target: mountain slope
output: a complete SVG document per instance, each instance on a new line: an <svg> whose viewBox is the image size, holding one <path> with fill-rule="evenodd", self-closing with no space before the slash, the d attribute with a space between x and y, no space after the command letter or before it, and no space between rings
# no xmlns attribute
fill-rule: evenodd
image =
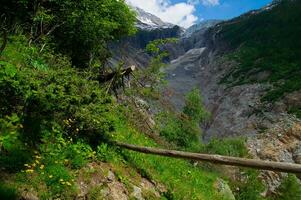
<svg viewBox="0 0 301 200"><path fill-rule="evenodd" d="M184 103L182 96L195 87L199 88L202 93L207 109L213 114L210 122L203 125L204 139L208 141L215 137L221 138L232 137L247 137L252 155L261 159L268 159L299 163L301 140L299 136L301 132L300 127L301 121L297 118L300 114L301 91L300 90L301 54L300 50L301 5L301 1L278 1L258 11L252 11L234 19L220 23L206 31L201 33L194 33L193 37L187 38L190 48L185 54L171 62L170 67L166 70L169 83L169 99L180 109ZM264 173L265 181L272 192L279 186L279 180L283 175L275 173ZM259 135L265 133L266 137Z"/></svg>
<svg viewBox="0 0 301 200"><path fill-rule="evenodd" d="M150 13L146 12L142 9L137 7L132 8L136 11L137 15L137 24L136 24L139 29L144 29L151 30L155 29L172 28L174 25L173 24L164 22L158 17Z"/></svg>

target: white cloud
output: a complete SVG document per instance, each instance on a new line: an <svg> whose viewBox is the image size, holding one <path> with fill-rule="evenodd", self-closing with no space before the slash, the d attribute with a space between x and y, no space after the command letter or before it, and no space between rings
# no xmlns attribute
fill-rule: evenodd
<svg viewBox="0 0 301 200"><path fill-rule="evenodd" d="M195 5L200 3L204 5L205 6L216 6L220 4L219 0L188 0L188 3L191 4Z"/></svg>
<svg viewBox="0 0 301 200"><path fill-rule="evenodd" d="M147 12L148 12L157 16L163 20L163 21L179 25L180 26L187 28L194 24L198 19L198 17L194 15L195 9L195 5L190 3L184 3L171 4L169 0L126 0L126 2L134 6L141 8ZM217 0L211 0L212 1L219 1ZM210 0L206 0L206 1L210 1Z"/></svg>

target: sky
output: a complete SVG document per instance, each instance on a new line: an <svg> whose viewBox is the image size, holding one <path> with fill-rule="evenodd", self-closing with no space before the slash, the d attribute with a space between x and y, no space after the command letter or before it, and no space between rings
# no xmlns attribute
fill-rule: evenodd
<svg viewBox="0 0 301 200"><path fill-rule="evenodd" d="M260 8L272 2L272 0L126 0L127 3L140 8L159 17L164 21L179 25L183 27L187 28L196 23L204 20L213 19L220 19L224 20L233 18L242 14L248 11Z"/></svg>

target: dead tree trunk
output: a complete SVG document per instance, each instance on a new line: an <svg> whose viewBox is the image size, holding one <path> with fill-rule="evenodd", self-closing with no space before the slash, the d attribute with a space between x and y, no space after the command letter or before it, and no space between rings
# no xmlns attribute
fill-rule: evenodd
<svg viewBox="0 0 301 200"><path fill-rule="evenodd" d="M104 83L110 81L115 77L118 76L125 77L129 76L132 72L134 72L136 68L135 66L132 66L125 69L120 70L122 71L118 71L118 70L107 74L103 74L99 76L98 80L100 83Z"/></svg>
<svg viewBox="0 0 301 200"><path fill-rule="evenodd" d="M162 149L155 148L143 147L122 143L116 141L116 145L120 147L138 152L169 157L185 159L201 161L210 162L216 164L228 165L235 166L245 167L258 169L282 172L293 173L297 174L301 173L301 165L297 164L278 162L267 161L250 159L240 158L227 156L215 155L205 154L193 153L178 151Z"/></svg>

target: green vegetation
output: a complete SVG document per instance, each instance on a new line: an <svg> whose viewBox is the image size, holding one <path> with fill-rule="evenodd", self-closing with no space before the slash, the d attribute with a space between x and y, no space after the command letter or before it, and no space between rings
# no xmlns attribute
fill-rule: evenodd
<svg viewBox="0 0 301 200"><path fill-rule="evenodd" d="M134 108L133 99L138 96L154 102L159 96L159 89L164 84L163 75L160 69L165 66L162 62L168 52L161 52L160 46L166 42L175 42L175 39L163 40L156 40L148 45L146 49L153 57L148 68L138 71L131 87L122 93L122 98L118 99L110 94L107 85L98 82L96 77L101 72L106 72L104 67L110 53L107 48L107 44L135 32L134 23L135 15L126 5L123 0L88 0L72 1L46 0L40 1L14 0L1 3L0 12L4 13L1 17L0 29L4 34L0 41L4 48L0 55L0 199L16 199L26 190L41 199L75 199L79 193L79 181L89 182L98 170L105 179L108 171L113 169L117 179L131 192L133 184L142 184L138 180L141 176L153 181L163 188L161 192L162 199L226 199L215 187L217 178L223 175L213 169L209 170L187 161L142 154L118 148L111 141L118 141L147 146L162 147L170 146L180 149L236 156L248 156L242 139L213 140L207 144L200 142L200 125L210 118L210 114L204 109L199 91L195 88L186 97L186 104L180 113L162 107L156 123L160 136L168 141L167 145L161 144L139 127L143 119ZM238 199L255 199L263 191L257 179L257 174L250 174L244 183L233 184L241 189L236 195ZM101 198L101 191L107 184L91 187L88 197L92 199ZM157 199L152 193L144 193L146 199ZM90 165L101 166L96 170ZM124 65L120 63L119 70ZM144 84L150 87L140 87ZM135 117L141 120L134 121Z"/></svg>
<svg viewBox="0 0 301 200"><path fill-rule="evenodd" d="M11 187L0 181L0 198L3 199L8 200L12 200L17 199L18 196L15 188Z"/></svg>
<svg viewBox="0 0 301 200"><path fill-rule="evenodd" d="M106 47L107 43L113 40L119 39L135 32L134 21L135 23L135 15L122 0L83 0L77 1L67 0L63 1L59 0L39 0L35 1L27 0L5 0L1 5L0 11L1 15L1 23L8 31L17 24L23 26L23 30L30 34L30 40L41 45L54 46L58 51L70 56L73 64L79 67L86 67L93 64L102 64L108 58L109 54Z"/></svg>
<svg viewBox="0 0 301 200"><path fill-rule="evenodd" d="M199 90L196 88L189 92L186 96L186 102L182 113L177 113L173 111L163 111L157 116L159 124L158 128L160 132L160 135L167 139L170 142L174 143L180 147L188 148L189 149L196 150L200 149L201 144L200 142L201 132L200 123L204 123L205 121L209 119L209 114L204 107L201 96Z"/></svg>
<svg viewBox="0 0 301 200"><path fill-rule="evenodd" d="M260 179L259 181L258 175L259 177L259 172L254 170L247 170L244 175L244 177L243 179L233 183L233 188L239 188L239 190L236 190L234 194L236 198L236 199L243 200L261 200L268 199L263 197L262 198L261 193L264 192L264 188L265 189L263 184Z"/></svg>
<svg viewBox="0 0 301 200"><path fill-rule="evenodd" d="M188 119L197 123L202 123L209 119L209 114L206 110L203 104L202 98L200 92L196 87L195 89L194 89L186 95L185 104L185 105L183 109L183 113L187 115L190 118Z"/></svg>
<svg viewBox="0 0 301 200"><path fill-rule="evenodd" d="M204 151L208 153L223 155L238 157L246 157L248 154L247 150L245 146L245 140L244 140L240 138L229 138L225 139L213 139L205 146Z"/></svg>
<svg viewBox="0 0 301 200"><path fill-rule="evenodd" d="M301 20L300 16L301 10L301 1L294 1L285 0L271 10L261 12L257 14L243 16L239 18L234 19L233 23L225 23L222 27L220 34L221 38L226 41L231 48L236 49L231 55L230 58L237 60L240 65L235 68L223 80L233 85L257 82L267 82L273 85L272 89L261 99L269 102L277 100L287 93L290 93L301 89L301 55L300 44L301 26L300 28ZM301 108L296 108L293 113L299 113Z"/></svg>
<svg viewBox="0 0 301 200"><path fill-rule="evenodd" d="M301 199L301 189L300 182L295 175L287 175L289 176L285 178L282 183L278 189L278 192L275 198L275 200L296 200Z"/></svg>

